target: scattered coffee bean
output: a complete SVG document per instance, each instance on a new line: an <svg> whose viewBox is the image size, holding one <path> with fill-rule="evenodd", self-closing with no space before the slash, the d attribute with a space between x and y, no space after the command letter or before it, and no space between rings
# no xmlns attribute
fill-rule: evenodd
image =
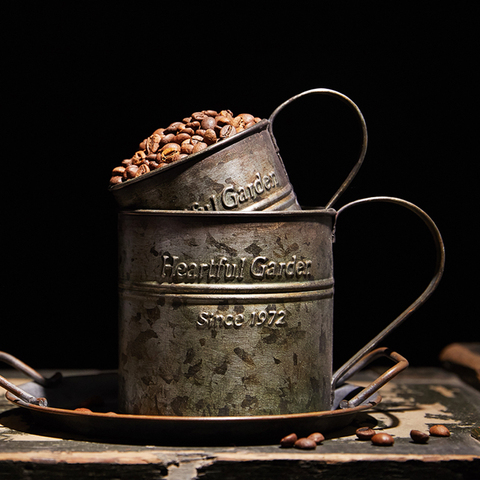
<svg viewBox="0 0 480 480"><path fill-rule="evenodd" d="M301 449L315 449L317 444L313 439L309 438L299 438L294 444L294 448Z"/></svg>
<svg viewBox="0 0 480 480"><path fill-rule="evenodd" d="M394 438L390 435L388 433L380 432L381 433L376 433L371 439L372 444L376 445L377 446L390 446L394 444Z"/></svg>
<svg viewBox="0 0 480 480"><path fill-rule="evenodd" d="M316 444L319 444L325 440L325 439L324 435L318 432L316 432L311 434L306 438L314 440Z"/></svg>
<svg viewBox="0 0 480 480"><path fill-rule="evenodd" d="M429 430L430 435L435 436L447 437L450 436L450 432L446 426L442 425L433 425Z"/></svg>
<svg viewBox="0 0 480 480"><path fill-rule="evenodd" d="M373 436L377 433L376 431L369 427L361 427L356 430L356 436L357 436L359 440L365 441L367 440L371 440Z"/></svg>
<svg viewBox="0 0 480 480"><path fill-rule="evenodd" d="M196 153L218 142L250 127L261 121L261 119L245 113L234 116L230 110L223 110L219 112L211 110L195 112L181 121L172 123L166 128L158 128L147 138L139 143L139 149L132 157L121 162L121 167L113 168L110 180L110 185L116 185L145 174L182 159L189 155Z"/></svg>
<svg viewBox="0 0 480 480"><path fill-rule="evenodd" d="M429 435L416 429L412 430L411 429L410 436L414 443L418 443L425 444L427 443L429 439Z"/></svg>
<svg viewBox="0 0 480 480"><path fill-rule="evenodd" d="M289 448L293 447L298 438L297 439L297 434L296 436L295 432L284 437L280 440L280 443L281 447L285 448Z"/></svg>

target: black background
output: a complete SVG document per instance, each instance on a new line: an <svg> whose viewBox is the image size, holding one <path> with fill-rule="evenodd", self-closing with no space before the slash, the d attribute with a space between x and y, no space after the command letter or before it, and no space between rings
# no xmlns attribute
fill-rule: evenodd
<svg viewBox="0 0 480 480"><path fill-rule="evenodd" d="M389 4L353 9L353 1L331 11L319 2L263 6L261 2L230 5L156 2L128 4L88 2L72 7L69 1L2 8L2 200L2 306L0 348L39 368L116 368L117 362L117 258L116 206L107 187L111 169L136 151L138 143L157 129L201 109L229 109L267 118L280 103L307 89L323 87L341 91L361 108L369 128L369 146L363 167L335 208L362 197L380 195L397 196L413 202L429 214L443 234L447 255L445 276L431 299L384 342L417 365L437 365L440 349L453 341L478 341L477 290L478 78L478 3L437 4L433 2ZM335 366L339 365L378 332L420 294L430 280L434 264L434 247L428 230L414 214L394 205L377 204L352 208L340 216L335 247ZM338 100L313 95L284 109L276 120L274 130L288 173L302 205L324 206L346 176L360 149L360 130L352 111Z"/></svg>

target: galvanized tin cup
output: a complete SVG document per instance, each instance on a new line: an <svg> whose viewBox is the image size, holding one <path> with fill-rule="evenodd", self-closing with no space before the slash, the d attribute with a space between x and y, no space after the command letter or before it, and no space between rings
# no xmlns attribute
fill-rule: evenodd
<svg viewBox="0 0 480 480"><path fill-rule="evenodd" d="M289 179L272 132L272 126L275 116L286 106L302 96L314 94L323 94L335 96L346 102L354 109L360 120L363 132L363 141L361 153L353 169L335 197L348 186L363 162L367 144L367 132L363 116L354 102L344 95L333 90L323 89L314 89L302 93L286 101L275 110L270 117L235 135L216 143L197 153L129 181L111 187L109 188L121 209L152 209L175 210L212 211L301 210ZM333 205L333 199L328 205Z"/></svg>
<svg viewBox="0 0 480 480"><path fill-rule="evenodd" d="M332 242L336 212L332 209L273 212L182 212L141 210L119 213L119 282L120 308L119 407L123 413L183 416L218 416L273 415L331 410L332 390L355 370L358 359L332 377L333 319L333 296L334 288ZM385 330L360 356L371 352L385 335ZM415 309L409 308L405 317Z"/></svg>

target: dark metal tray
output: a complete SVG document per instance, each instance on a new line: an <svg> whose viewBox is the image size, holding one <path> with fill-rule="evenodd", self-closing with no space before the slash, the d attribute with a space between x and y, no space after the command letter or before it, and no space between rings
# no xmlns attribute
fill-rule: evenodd
<svg viewBox="0 0 480 480"><path fill-rule="evenodd" d="M306 413L264 416L185 417L177 416L159 416L120 414L115 413L117 402L117 373L106 373L94 375L67 376L55 385L46 387L32 381L21 386L23 391L35 397L46 397L49 406L36 405L22 400L9 391L5 397L16 406L28 409L35 420L57 430L78 434L93 440L163 445L232 445L277 444L282 437L293 432L303 436L318 431L324 433L336 430L350 424L358 413L366 410L381 402L381 395L374 394L357 407L339 409L340 402L357 394L363 388L350 384L344 384L335 390L332 410ZM74 410L85 406L90 410Z"/></svg>

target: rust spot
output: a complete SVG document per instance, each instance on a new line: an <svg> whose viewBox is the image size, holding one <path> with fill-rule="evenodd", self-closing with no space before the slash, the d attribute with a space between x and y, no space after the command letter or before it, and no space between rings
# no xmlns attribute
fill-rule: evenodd
<svg viewBox="0 0 480 480"><path fill-rule="evenodd" d="M242 408L246 408L258 405L258 401L257 397L254 397L247 394L241 404Z"/></svg>
<svg viewBox="0 0 480 480"><path fill-rule="evenodd" d="M175 414L180 416L184 415L184 412L187 406L188 401L188 397L186 396L178 396L173 399L170 405Z"/></svg>
<svg viewBox="0 0 480 480"><path fill-rule="evenodd" d="M201 369L202 367L202 359L201 359L195 364L190 366L187 373L185 375L186 378L190 378L197 374Z"/></svg>
<svg viewBox="0 0 480 480"><path fill-rule="evenodd" d="M219 366L214 368L214 372L215 374L224 375L226 372L228 368L228 365L226 361L225 361Z"/></svg>
<svg viewBox="0 0 480 480"><path fill-rule="evenodd" d="M186 364L190 364L195 356L195 352L193 348L189 348L186 353L186 357L183 363Z"/></svg>
<svg viewBox="0 0 480 480"><path fill-rule="evenodd" d="M242 377L242 382L245 386L258 385L260 384L260 382L256 376L257 375L248 375L250 376Z"/></svg>
<svg viewBox="0 0 480 480"><path fill-rule="evenodd" d="M252 244L245 248L245 252L252 254L255 258L256 257L261 253L262 249L262 248L257 245L256 243L252 243Z"/></svg>
<svg viewBox="0 0 480 480"><path fill-rule="evenodd" d="M128 343L127 350L127 354L131 356L139 359L143 359L145 355L145 343L150 339L154 338L158 338L158 335L152 330L147 330L142 332L132 341Z"/></svg>
<svg viewBox="0 0 480 480"><path fill-rule="evenodd" d="M215 247L219 251L223 251L229 255L231 256L235 256L237 254L237 250L224 243L218 241L209 233L208 232L206 243Z"/></svg>
<svg viewBox="0 0 480 480"><path fill-rule="evenodd" d="M219 408L218 413L219 416L229 416L229 408L226 404L226 406Z"/></svg>
<svg viewBox="0 0 480 480"><path fill-rule="evenodd" d="M146 309L147 316L148 320L147 320L150 325L154 322L160 318L160 310L156 305L155 307L150 309Z"/></svg>
<svg viewBox="0 0 480 480"><path fill-rule="evenodd" d="M245 363L251 366L255 366L255 364L251 356L244 350L239 347L234 348L234 353Z"/></svg>
<svg viewBox="0 0 480 480"><path fill-rule="evenodd" d="M268 335L263 338L262 337L262 342L263 342L270 345L276 343L278 339L278 334L275 330Z"/></svg>
<svg viewBox="0 0 480 480"><path fill-rule="evenodd" d="M150 376L142 376L141 379L142 383L147 386L154 385L155 383L154 378Z"/></svg>

